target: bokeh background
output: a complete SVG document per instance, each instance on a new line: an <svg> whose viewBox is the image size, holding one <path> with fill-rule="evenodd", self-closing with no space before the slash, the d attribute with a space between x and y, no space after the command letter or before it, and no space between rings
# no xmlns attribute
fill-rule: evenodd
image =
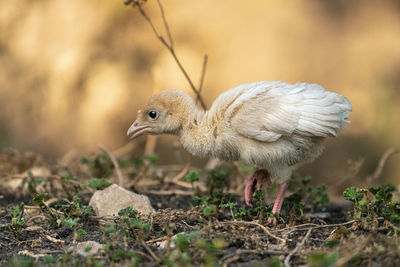
<svg viewBox="0 0 400 267"><path fill-rule="evenodd" d="M221 92L243 83L264 80L281 80L291 83L302 81L321 84L327 89L346 95L353 105L352 122L339 138L328 140L325 154L315 162L301 167L301 173L313 175L318 181L335 180L345 176L355 163L363 159L358 182L374 171L381 155L387 148L399 146L400 128L400 1L329 1L319 0L297 1L235 0L229 1L213 0L189 1L167 0L163 4L174 39L177 53L193 80L198 83L204 53L210 56L202 95L208 107ZM56 160L72 149L82 154L98 151L99 144L113 150L125 145L128 141L126 131L135 118L137 109L151 95L163 89L179 89L191 93L188 85L169 53L156 38L137 10L124 6L122 0L42 0L38 1L20 0L0 0L0 148L12 147L22 151L32 150L42 154L49 160ZM380 182L400 183L400 155L395 155L387 162ZM162 28L162 21L155 0L150 0L144 7L158 28ZM156 150L162 160L167 160L161 156L172 149L174 137L158 138ZM134 142L144 143L145 137Z"/></svg>

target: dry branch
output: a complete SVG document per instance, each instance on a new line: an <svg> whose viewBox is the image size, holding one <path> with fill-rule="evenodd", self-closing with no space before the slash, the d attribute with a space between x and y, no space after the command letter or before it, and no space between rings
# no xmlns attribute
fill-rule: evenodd
<svg viewBox="0 0 400 267"><path fill-rule="evenodd" d="M168 50L174 59L178 66L181 71L188 82L192 90L196 96L196 102L199 101L202 108L206 110L206 106L200 94L200 92L203 82L206 67L207 63L207 55L205 55L203 64L203 68L200 83L199 89L196 88L192 80L183 66L181 62L177 57L171 32L167 22L164 10L160 0L157 0L157 3L160 10L164 26L166 32L168 37L168 41L164 38L162 34L158 31L150 17L147 14L143 8L145 1L132 0L128 0L124 2L127 5L132 5L133 7L137 7L140 13L148 23L152 30L155 35L159 40Z"/></svg>
<svg viewBox="0 0 400 267"><path fill-rule="evenodd" d="M373 174L367 177L366 180L369 185L371 185L378 180L382 173L384 167L388 159L393 155L400 152L400 148L391 148L387 149L380 159L377 167Z"/></svg>
<svg viewBox="0 0 400 267"><path fill-rule="evenodd" d="M286 240L277 236L273 234L264 226L256 222L246 221L225 221L221 222L218 223L222 224L226 224L241 225L239 224L245 225L249 225L256 226L260 228L269 236L275 239L280 243L284 245L285 243L286 245Z"/></svg>
<svg viewBox="0 0 400 267"><path fill-rule="evenodd" d="M290 260L293 255L300 249L304 246L305 242L308 238L309 237L312 230L310 227L308 231L302 240L288 255L285 259L284 262L285 267L290 267Z"/></svg>

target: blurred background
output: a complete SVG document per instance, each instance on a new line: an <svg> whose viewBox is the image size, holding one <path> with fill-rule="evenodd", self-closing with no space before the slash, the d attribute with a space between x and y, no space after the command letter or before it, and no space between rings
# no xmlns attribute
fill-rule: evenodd
<svg viewBox="0 0 400 267"><path fill-rule="evenodd" d="M191 1L168 0L162 1L173 36L178 56L194 81L198 84L204 54L208 54L209 60L202 95L208 107L220 93L239 84L264 80L281 80L291 83L302 82L319 83L329 90L345 95L353 105L352 121L339 138L329 140L324 154L314 163L303 166L299 172L312 176L319 182L344 178L358 162L364 161L357 175L361 181L375 170L379 159L386 149L399 146L400 128L400 1L325 1L321 0L299 1L219 1L213 0ZM66 0L14 1L0 0L0 147L41 153L50 161L59 159L72 150L82 155L97 151L99 143L112 151L127 144L126 131L135 118L137 109L154 93L164 89L179 89L191 93L188 84L169 53L155 37L149 26L137 10L123 5L123 0L94 0L76 1ZM388 160L379 183L388 182L400 185L400 155L395 155ZM174 137L164 136L157 140L156 152L164 162L168 162L164 155L172 150ZM144 8L157 26L162 30L162 21L155 0L149 0ZM140 144L146 141L143 137L134 142ZM134 153L143 153L139 148Z"/></svg>

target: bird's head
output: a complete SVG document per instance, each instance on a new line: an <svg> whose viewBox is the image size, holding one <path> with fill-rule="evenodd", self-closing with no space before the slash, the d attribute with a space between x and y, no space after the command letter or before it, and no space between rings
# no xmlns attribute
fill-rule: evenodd
<svg viewBox="0 0 400 267"><path fill-rule="evenodd" d="M142 109L139 110L136 121L132 124L128 130L127 135L132 137L131 139L135 138L143 134L178 134L185 120L187 119L188 115L194 107L193 100L186 94L180 91L174 90L167 90L155 95L149 99Z"/></svg>

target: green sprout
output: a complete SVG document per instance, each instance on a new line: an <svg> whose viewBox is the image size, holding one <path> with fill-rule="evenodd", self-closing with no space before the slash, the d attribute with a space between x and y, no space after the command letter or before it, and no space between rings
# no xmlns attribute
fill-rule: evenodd
<svg viewBox="0 0 400 267"><path fill-rule="evenodd" d="M45 199L47 198L47 194L35 194L33 198L33 203L36 205L38 205L41 211L45 216L47 218L51 225L58 227L61 225L62 221L59 215L55 212L53 212L51 208L45 203Z"/></svg>
<svg viewBox="0 0 400 267"><path fill-rule="evenodd" d="M24 214L24 204L22 201L17 207L13 209L13 216L11 220L11 222L8 226L12 232L16 235L17 235L21 232L24 227L26 223L26 222L23 216Z"/></svg>
<svg viewBox="0 0 400 267"><path fill-rule="evenodd" d="M88 183L88 187L93 188L97 190L102 190L106 188L112 184L112 182L106 179L102 178L103 179L95 178L91 178Z"/></svg>

